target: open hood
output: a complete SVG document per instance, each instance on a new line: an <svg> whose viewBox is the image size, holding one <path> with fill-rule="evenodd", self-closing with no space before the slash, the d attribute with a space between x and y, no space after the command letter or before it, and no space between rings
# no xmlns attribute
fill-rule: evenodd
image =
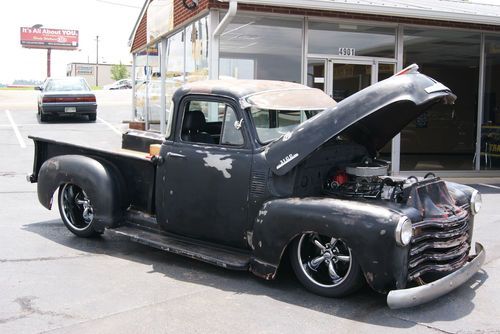
<svg viewBox="0 0 500 334"><path fill-rule="evenodd" d="M268 145L265 152L266 159L273 172L278 175L284 175L292 169L327 141L338 135L347 138L364 146L373 155L405 127L409 123L434 104L439 103L453 104L456 98L449 88L411 68L392 77L377 83L343 100L335 106L324 111L301 124L296 128Z"/></svg>

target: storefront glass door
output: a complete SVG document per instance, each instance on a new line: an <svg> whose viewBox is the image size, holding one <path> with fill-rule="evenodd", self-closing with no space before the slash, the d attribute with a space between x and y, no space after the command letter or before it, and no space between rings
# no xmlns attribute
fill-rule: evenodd
<svg viewBox="0 0 500 334"><path fill-rule="evenodd" d="M309 58L307 69L307 86L317 88L322 90L338 102L359 91L377 82L388 78L395 73L396 67L394 63L380 62L376 59L370 60L355 60L349 61L332 58ZM391 141L385 147L380 150L380 158L387 160L391 160Z"/></svg>
<svg viewBox="0 0 500 334"><path fill-rule="evenodd" d="M388 63L382 63L375 60L338 60L334 58L309 58L307 69L307 85L311 87L321 89L338 102L355 93L379 81L387 78L394 74L395 65Z"/></svg>

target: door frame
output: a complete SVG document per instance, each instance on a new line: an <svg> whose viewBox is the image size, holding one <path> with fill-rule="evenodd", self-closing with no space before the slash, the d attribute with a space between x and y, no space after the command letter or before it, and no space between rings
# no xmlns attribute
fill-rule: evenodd
<svg viewBox="0 0 500 334"><path fill-rule="evenodd" d="M305 64L303 84L307 86L307 69L310 60L324 61L325 66L324 85L324 90L327 95L332 96L333 90L332 86L334 73L333 68L334 64L343 64L364 65L371 66L371 81L370 86L378 82L378 73L379 65L386 64L394 65L394 75L397 71L397 60L392 58L372 57L354 57L325 54L308 54L304 66Z"/></svg>

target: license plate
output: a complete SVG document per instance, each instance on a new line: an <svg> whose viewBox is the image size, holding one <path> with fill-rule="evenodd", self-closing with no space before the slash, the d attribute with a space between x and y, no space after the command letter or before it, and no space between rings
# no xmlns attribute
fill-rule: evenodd
<svg viewBox="0 0 500 334"><path fill-rule="evenodd" d="M76 107L65 107L65 112L68 113L72 113L76 112Z"/></svg>

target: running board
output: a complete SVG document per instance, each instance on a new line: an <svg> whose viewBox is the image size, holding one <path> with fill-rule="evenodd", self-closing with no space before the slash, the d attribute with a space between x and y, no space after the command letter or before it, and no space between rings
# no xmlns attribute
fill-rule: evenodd
<svg viewBox="0 0 500 334"><path fill-rule="evenodd" d="M249 270L250 255L244 253L212 246L207 244L199 243L186 239L163 234L161 232L150 229L144 229L137 225L132 223L123 225L116 228L108 229L106 231L120 235L127 236L133 241L149 246L176 254L191 258L232 270Z"/></svg>

